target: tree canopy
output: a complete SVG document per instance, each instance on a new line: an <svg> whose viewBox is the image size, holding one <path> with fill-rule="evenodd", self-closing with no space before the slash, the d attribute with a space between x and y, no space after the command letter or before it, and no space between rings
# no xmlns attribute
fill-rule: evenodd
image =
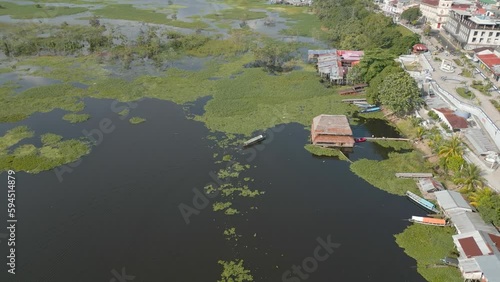
<svg viewBox="0 0 500 282"><path fill-rule="evenodd" d="M400 18L406 20L409 22L413 22L419 19L422 14L419 7L417 5L416 7L412 7L404 11L403 12L400 17L402 17Z"/></svg>
<svg viewBox="0 0 500 282"><path fill-rule="evenodd" d="M419 90L416 82L412 77L405 72L400 72L388 75L380 85L379 88L379 97L380 102L392 110L395 114L400 116L408 114L416 110L422 103Z"/></svg>

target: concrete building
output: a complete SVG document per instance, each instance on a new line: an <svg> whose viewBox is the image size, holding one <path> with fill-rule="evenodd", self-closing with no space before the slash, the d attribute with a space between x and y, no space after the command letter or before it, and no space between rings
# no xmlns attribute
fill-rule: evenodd
<svg viewBox="0 0 500 282"><path fill-rule="evenodd" d="M323 114L316 117L313 120L311 128L311 140L312 144L327 147L332 147L344 149L352 149L354 146L354 141L353 134L346 116L344 115L327 115Z"/></svg>
<svg viewBox="0 0 500 282"><path fill-rule="evenodd" d="M468 128L468 124L466 119L463 117L456 114L456 111L450 109L444 108L439 108L437 109L432 109L438 116L442 122L446 124L450 130L455 131L459 131L459 130Z"/></svg>
<svg viewBox="0 0 500 282"><path fill-rule="evenodd" d="M347 74L350 68L360 62L364 54L364 51L342 50L331 49L329 50L308 50L308 57L309 61L316 61L317 70L321 77L327 78L332 84L339 85L352 84L352 82L347 80Z"/></svg>
<svg viewBox="0 0 500 282"><path fill-rule="evenodd" d="M460 193L454 191L444 190L440 191L434 192L437 201L442 210L445 215L449 216L454 213L460 211L465 211L472 212L473 210L472 208L462 196Z"/></svg>
<svg viewBox="0 0 500 282"><path fill-rule="evenodd" d="M427 23L429 23L432 29L441 29L443 25L446 21L450 10L452 6L453 2L452 0L422 0L420 5L420 9L422 14L426 19Z"/></svg>
<svg viewBox="0 0 500 282"><path fill-rule="evenodd" d="M500 19L494 14L483 9L478 9L477 7L473 9L463 10L450 10L448 20L444 28L448 34L466 50L471 50L479 47L490 46L496 46L500 45Z"/></svg>
<svg viewBox="0 0 500 282"><path fill-rule="evenodd" d="M488 74L496 81L500 81L500 52L496 50L492 49L486 49L475 53L475 57L479 60L480 64L480 68L484 70Z"/></svg>

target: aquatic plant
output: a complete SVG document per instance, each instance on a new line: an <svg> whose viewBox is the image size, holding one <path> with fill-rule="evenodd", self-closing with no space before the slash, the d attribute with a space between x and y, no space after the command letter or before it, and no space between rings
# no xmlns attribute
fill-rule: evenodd
<svg viewBox="0 0 500 282"><path fill-rule="evenodd" d="M244 261L242 260L227 261L219 260L218 264L222 265L223 269L221 276L221 280L217 280L217 282L235 282L254 281L252 276L250 270L245 269L243 265Z"/></svg>
<svg viewBox="0 0 500 282"><path fill-rule="evenodd" d="M219 211L224 210L230 207L233 204L230 202L217 202L213 203L213 211Z"/></svg>
<svg viewBox="0 0 500 282"><path fill-rule="evenodd" d="M63 116L63 119L70 122L71 123L80 123L88 120L89 118L90 120L90 115L88 114L84 114L68 113Z"/></svg>
<svg viewBox="0 0 500 282"><path fill-rule="evenodd" d="M414 151L412 152L403 154L394 152L389 153L388 159L379 161L374 160L362 159L356 161L350 165L351 171L374 186L391 194L404 195L406 191L411 191L415 193L419 193L415 182L413 179L404 179L395 177L395 173L402 172L415 172L419 173L426 172L431 172L431 170L426 164L419 152Z"/></svg>
<svg viewBox="0 0 500 282"><path fill-rule="evenodd" d="M142 123L146 121L146 119L139 117L133 117L129 119L129 122L132 124L137 124Z"/></svg>
<svg viewBox="0 0 500 282"><path fill-rule="evenodd" d="M21 5L10 2L1 2L2 9L0 9L0 16L8 15L15 19L22 19L45 18L52 18L61 16L66 15L71 15L87 11L87 8L81 7L57 6L59 7L40 5Z"/></svg>
<svg viewBox="0 0 500 282"><path fill-rule="evenodd" d="M43 145L50 145L55 144L61 141L63 137L59 135L51 133L48 133L41 135L41 141Z"/></svg>
<svg viewBox="0 0 500 282"><path fill-rule="evenodd" d="M310 144L306 144L304 147L305 149L314 155L319 156L337 157L338 159L343 160L349 160L339 149L331 148L327 148Z"/></svg>
<svg viewBox="0 0 500 282"><path fill-rule="evenodd" d="M400 247L404 249L405 253L417 261L417 271L428 281L463 281L459 269L452 267L431 267L440 264L440 260L447 256L455 257L454 253L455 249L452 237L455 233L454 227L439 227L417 224L413 224L405 229L402 233L395 235L396 242Z"/></svg>
<svg viewBox="0 0 500 282"><path fill-rule="evenodd" d="M30 138L34 136L34 132L30 130L27 126L19 126L14 128L7 131L4 136L0 137L0 153L4 152L4 151L18 143L22 140L28 138Z"/></svg>

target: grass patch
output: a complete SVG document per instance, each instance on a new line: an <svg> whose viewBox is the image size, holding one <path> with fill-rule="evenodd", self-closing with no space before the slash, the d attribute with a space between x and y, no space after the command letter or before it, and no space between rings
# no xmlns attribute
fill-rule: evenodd
<svg viewBox="0 0 500 282"><path fill-rule="evenodd" d="M348 160L348 158L338 149L331 148L327 148L310 144L308 144L304 146L305 149L314 155L319 156L337 157L338 159L343 160Z"/></svg>
<svg viewBox="0 0 500 282"><path fill-rule="evenodd" d="M473 76L473 75L471 70L467 68L463 68L462 72L458 75L464 76L462 77L472 78Z"/></svg>
<svg viewBox="0 0 500 282"><path fill-rule="evenodd" d="M464 66L464 63L462 62L463 61L457 58L453 59L453 60L457 66Z"/></svg>
<svg viewBox="0 0 500 282"><path fill-rule="evenodd" d="M480 91L483 94L487 96L491 96L491 94L489 91L492 87L492 85L489 81L486 85L484 84L480 81L474 80L471 86L473 88Z"/></svg>
<svg viewBox="0 0 500 282"><path fill-rule="evenodd" d="M30 130L27 126L19 126L9 130L8 130L4 136L0 137L0 154L12 146L16 144L24 139L33 137L34 136L34 132Z"/></svg>
<svg viewBox="0 0 500 282"><path fill-rule="evenodd" d="M5 8L0 9L0 16L8 15L15 19L23 19L46 18L52 18L60 16L69 15L80 13L87 11L87 8L81 7L56 6L36 5L20 5L10 2L0 2L0 5Z"/></svg>
<svg viewBox="0 0 500 282"><path fill-rule="evenodd" d="M13 69L9 68L0 68L0 74L3 74L13 72Z"/></svg>
<svg viewBox="0 0 500 282"><path fill-rule="evenodd" d="M456 88L456 92L462 97L466 99L471 99L475 98L475 96L471 91L466 89L467 88L460 87L458 88Z"/></svg>
<svg viewBox="0 0 500 282"><path fill-rule="evenodd" d="M441 259L447 256L453 256L454 246L452 237L455 233L454 227L439 227L414 224L404 230L402 233L395 235L397 244L404 249L405 253L417 261L417 271L428 281L438 281L442 282L455 281L463 281L460 273L458 269L453 267L432 267L432 265L439 264Z"/></svg>
<svg viewBox="0 0 500 282"><path fill-rule="evenodd" d="M13 150L4 150L0 151L0 171L5 171L11 169L17 171L25 171L31 173L37 173L42 171L49 170L61 165L75 161L90 152L90 147L88 143L80 140L73 139L62 141L60 136L53 134L45 134L41 136L43 146L38 148L31 144L26 144L18 147ZM21 140L21 138L31 137L33 133L26 127L18 127L13 134L12 130L2 137L0 137L0 140L8 140L3 142L4 146L9 145L11 146Z"/></svg>
<svg viewBox="0 0 500 282"><path fill-rule="evenodd" d="M113 4L107 6L103 8L92 11L95 15L110 19L118 19L134 21L168 25L183 28L205 28L209 25L200 21L186 22L167 18L167 14L161 13L157 13L153 10L147 10L135 8L132 4Z"/></svg>
<svg viewBox="0 0 500 282"><path fill-rule="evenodd" d="M71 123L80 123L88 120L89 118L90 120L90 115L88 114L83 114L69 113L65 115L64 114L63 119L70 122Z"/></svg>
<svg viewBox="0 0 500 282"><path fill-rule="evenodd" d="M129 122L132 124L138 124L142 123L146 121L146 119L139 117L133 117L129 119Z"/></svg>
<svg viewBox="0 0 500 282"><path fill-rule="evenodd" d="M421 155L418 152L414 151L409 153L399 153L391 152L388 159L380 161L364 159L358 160L351 164L350 169L357 175L376 187L392 194L400 195L404 195L407 190L417 193L419 193L415 181L411 179L403 179L395 177L395 173L400 172L432 172L426 165Z"/></svg>
<svg viewBox="0 0 500 282"><path fill-rule="evenodd" d="M211 19L218 20L252 20L257 19L266 18L267 16L265 12L255 11L251 11L246 9L240 8L234 8L232 9L226 9L219 11L218 12L214 14L210 14L204 17Z"/></svg>
<svg viewBox="0 0 500 282"><path fill-rule="evenodd" d="M405 27L401 25L399 25L396 27L396 31L397 29L402 35L403 36L410 36L414 34L412 31Z"/></svg>
<svg viewBox="0 0 500 282"><path fill-rule="evenodd" d="M494 99L490 99L490 101L495 108L500 112L500 102Z"/></svg>

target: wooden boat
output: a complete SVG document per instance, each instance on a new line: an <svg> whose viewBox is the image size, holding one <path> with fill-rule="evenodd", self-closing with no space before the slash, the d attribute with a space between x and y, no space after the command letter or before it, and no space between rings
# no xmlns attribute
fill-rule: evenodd
<svg viewBox="0 0 500 282"><path fill-rule="evenodd" d="M259 135L257 136L252 138L244 142L243 146L246 147L252 145L261 141L265 139L265 136L263 135Z"/></svg>
<svg viewBox="0 0 500 282"><path fill-rule="evenodd" d="M435 206L434 204L428 201L409 191L407 191L406 194L407 197L411 200L419 205L424 208L435 213L439 213L439 211Z"/></svg>
<svg viewBox="0 0 500 282"><path fill-rule="evenodd" d="M366 138L362 137L358 138L353 139L355 140L355 143L360 143L365 142L368 140Z"/></svg>
<svg viewBox="0 0 500 282"><path fill-rule="evenodd" d="M447 221L445 219L441 219L429 217L414 216L413 215L411 219L408 220L411 222L428 225L439 226L447 226L449 225Z"/></svg>

